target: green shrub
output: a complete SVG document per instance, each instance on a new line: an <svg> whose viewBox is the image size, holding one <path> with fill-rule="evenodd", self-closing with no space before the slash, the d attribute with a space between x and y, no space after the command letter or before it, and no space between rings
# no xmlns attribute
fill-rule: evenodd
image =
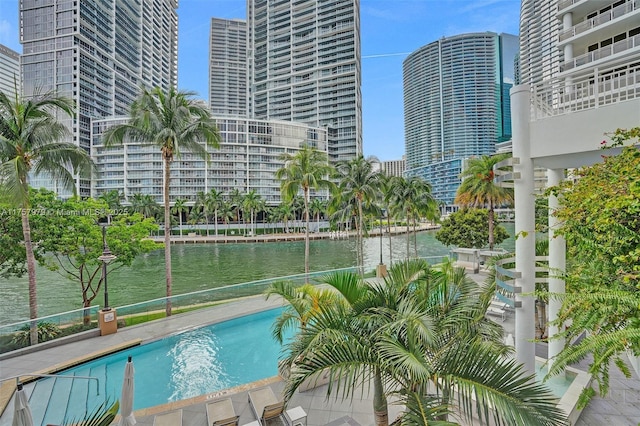
<svg viewBox="0 0 640 426"><path fill-rule="evenodd" d="M45 322L41 322L37 324L38 336L38 343L52 340L60 336L61 332L60 328L54 324ZM16 332L12 340L12 343L24 347L28 346L30 341L30 325L25 325Z"/></svg>

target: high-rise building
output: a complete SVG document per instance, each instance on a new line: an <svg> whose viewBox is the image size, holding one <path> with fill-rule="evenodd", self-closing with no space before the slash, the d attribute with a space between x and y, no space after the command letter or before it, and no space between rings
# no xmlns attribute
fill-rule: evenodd
<svg viewBox="0 0 640 426"><path fill-rule="evenodd" d="M20 54L1 44L0 45L0 91L11 97L15 97L16 91L20 91Z"/></svg>
<svg viewBox="0 0 640 426"><path fill-rule="evenodd" d="M558 0L522 0L521 5L520 34L520 49L518 61L518 84L535 84L553 77L558 71L558 63L560 56L560 52L557 46L557 39L562 23L556 16L558 7Z"/></svg>
<svg viewBox="0 0 640 426"><path fill-rule="evenodd" d="M213 114L219 116L248 117L248 87L246 27L246 22L242 20L232 19L211 18L211 27L209 73L209 98L210 108Z"/></svg>
<svg viewBox="0 0 640 426"><path fill-rule="evenodd" d="M315 128L304 124L271 120L267 121L236 117L215 116L221 137L220 149L207 148L210 154L209 162L186 152L179 158L175 158L171 168L170 203L182 198L192 206L198 192L208 192L211 188L228 195L234 188L244 194L254 189L268 205L278 205L281 201L280 183L275 177L275 171L284 166L282 153L294 154L305 145L310 145L323 152L327 152L327 129ZM163 163L161 153L157 146L146 144L139 141L126 141L122 146L103 148L101 137L103 132L112 125L126 123L126 117L92 120L93 136L92 156L99 167L94 182L93 193L96 197L111 190L117 190L123 193L126 202L130 202L135 194L152 195L158 203L163 202ZM326 191L318 194L326 198Z"/></svg>
<svg viewBox="0 0 640 426"><path fill-rule="evenodd" d="M405 166L405 159L403 155L403 158L399 160L391 160L382 162L382 171L389 177L393 176L400 177L404 176Z"/></svg>
<svg viewBox="0 0 640 426"><path fill-rule="evenodd" d="M406 162L406 176L419 176L431 183L434 197L452 208L456 192L461 182L459 176L463 169L465 158L495 153L495 144L511 138L511 123L509 91L514 81L514 60L518 52L518 37L513 35L487 32L466 34L441 39L422 47L408 56L403 63Z"/></svg>
<svg viewBox="0 0 640 426"><path fill-rule="evenodd" d="M177 85L177 0L115 0L99 2L68 0L20 0L21 39L23 54L21 66L23 89L23 95L27 97L39 91L55 90L58 95L72 99L76 105L76 117L65 122L71 133L72 142L89 151L91 144L91 119L126 114L131 103L137 96L140 86L159 87L166 90ZM91 183L88 177L77 181L76 185L80 195L89 197ZM55 189L47 176L35 176L31 182L32 186Z"/></svg>
<svg viewBox="0 0 640 426"><path fill-rule="evenodd" d="M305 123L312 126L327 128L329 135L329 157L331 161L348 160L362 154L362 120L360 30L359 0L320 0L310 1L288 0L247 0L247 19L251 112L255 118L281 120Z"/></svg>

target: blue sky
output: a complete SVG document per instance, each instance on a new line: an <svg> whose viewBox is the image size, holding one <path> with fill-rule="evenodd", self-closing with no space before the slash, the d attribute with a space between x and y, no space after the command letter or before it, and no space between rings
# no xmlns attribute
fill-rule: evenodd
<svg viewBox="0 0 640 426"><path fill-rule="evenodd" d="M466 33L490 31L500 33L518 34L520 0L361 0L361 27L363 122L364 155L375 155L382 160L400 159L404 152L404 133L402 81L402 63L407 54L440 38ZM208 44L210 17L245 19L246 0L179 0L179 89L196 91L203 99L208 95ZM18 20L18 0L0 0L0 43L20 52Z"/></svg>

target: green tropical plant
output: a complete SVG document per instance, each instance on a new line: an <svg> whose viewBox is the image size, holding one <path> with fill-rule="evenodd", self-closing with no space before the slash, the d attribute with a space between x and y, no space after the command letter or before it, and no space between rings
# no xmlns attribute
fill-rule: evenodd
<svg viewBox="0 0 640 426"><path fill-rule="evenodd" d="M87 412L83 418L70 420L65 419L64 426L110 426L114 421L119 409L119 401L112 403L108 400L95 407L92 411Z"/></svg>
<svg viewBox="0 0 640 426"><path fill-rule="evenodd" d="M93 164L87 152L78 146L63 140L70 134L67 127L59 121L59 117L73 117L74 105L71 100L57 96L51 92L36 94L28 99L20 99L17 94L12 100L6 93L0 92L0 185L1 198L7 201L12 206L22 209L22 229L25 248L29 288L29 304L30 318L34 320L38 317L35 260L29 217L30 201L29 181L31 175L48 175L65 189L75 191L75 175L88 176ZM31 343L37 343L37 332L35 320L31 328Z"/></svg>
<svg viewBox="0 0 640 426"><path fill-rule="evenodd" d="M219 212L222 207L224 202L224 198L222 192L218 191L214 188L211 188L206 197L206 204L205 202L207 212L213 212L214 216L214 225L215 235L218 235L218 220ZM207 235L209 235L209 227L207 227Z"/></svg>
<svg viewBox="0 0 640 426"><path fill-rule="evenodd" d="M494 207L513 202L513 190L510 188L504 188L498 185L494 181L495 176L494 167L497 163L508 158L511 154L500 154L492 156L483 156L470 159L461 175L463 180L457 191L455 201L458 205L468 207L486 207L488 211L489 250L493 250L495 245L494 232Z"/></svg>
<svg viewBox="0 0 640 426"><path fill-rule="evenodd" d="M149 194L136 193L131 196L131 211L142 214L146 218L155 218L160 211L160 207L153 196Z"/></svg>
<svg viewBox="0 0 640 426"><path fill-rule="evenodd" d="M287 347L287 356L282 364L291 368L283 393L288 400L303 382L322 372L327 372L329 379L328 392L344 399L352 398L364 386L373 386L373 407L377 426L388 425L387 397L394 394L408 408L400 421L406 424L447 424L449 412L468 423L476 422L515 425L562 425L566 420L564 414L555 405L556 399L548 389L523 372L523 368L504 356L511 350L502 343L502 328L486 318L490 289L480 287L467 277L464 269L446 263L434 269L421 259L395 263L383 283L367 283L354 273L334 273L320 280L334 288L343 296L343 302L322 304ZM428 419L428 423L422 423L419 418Z"/></svg>
<svg viewBox="0 0 640 426"><path fill-rule="evenodd" d="M128 138L143 143L151 144L160 148L164 165L163 199L164 203L164 232L166 288L166 315L171 316L172 280L170 238L171 223L169 190L171 163L185 151L205 159L210 158L206 146L219 147L220 137L216 124L204 102L193 99L194 92L178 91L174 88L169 89L165 94L160 87L149 90L143 87L139 96L131 105L128 123L111 127L103 134L104 146L120 145Z"/></svg>
<svg viewBox="0 0 640 426"><path fill-rule="evenodd" d="M187 212L189 209L187 205L186 204L186 200L182 199L177 199L174 204L174 205L171 210L173 213L177 214L177 215L179 219L179 231L181 237L183 234L182 224L182 220L183 214Z"/></svg>
<svg viewBox="0 0 640 426"><path fill-rule="evenodd" d="M363 246L365 209L377 209L375 202L381 183L381 173L373 168L374 161L371 158L365 159L362 155L349 161L344 161L337 164L335 177L338 179L338 186L334 200L334 211L343 211L342 216L346 217L349 211L355 210L357 221L356 220L357 242L357 263L361 273L363 273L364 261ZM353 210L351 206L356 207Z"/></svg>
<svg viewBox="0 0 640 426"><path fill-rule="evenodd" d="M563 277L566 283L566 295L553 294L548 297L560 298L563 303L555 325L565 331L557 337L565 339L565 347L553 361L550 374L557 374L567 366L592 355L589 371L597 381L597 391L604 396L609 390L610 370L614 365L628 377L632 375L623 355L628 352L640 356L640 231L640 150L637 145L640 132L639 127L627 130L619 129L611 137L613 146L621 149L620 154L605 153L601 162L573 171L573 179L568 179L549 191L558 195L560 206L554 213L562 224L555 232L567 240L567 269ZM581 402L583 406L596 392L591 388L583 392ZM585 337L576 344L570 344L581 336Z"/></svg>
<svg viewBox="0 0 640 426"><path fill-rule="evenodd" d="M328 179L334 169L328 164L328 158L326 154L314 148L305 146L295 154L285 154L281 157L285 164L283 167L277 170L275 175L277 179L281 181L281 191L284 201L291 202L301 190L303 194L303 205L305 220L305 274L309 273L309 199L311 189L319 190L325 188L332 190L335 185Z"/></svg>
<svg viewBox="0 0 640 426"><path fill-rule="evenodd" d="M55 324L47 322L38 322L37 327L38 343L45 342L57 338L61 333L61 329ZM27 347L30 343L30 339L31 329L30 325L25 325L18 330L13 336L11 343L17 345L20 347Z"/></svg>
<svg viewBox="0 0 640 426"><path fill-rule="evenodd" d="M229 200L231 205L234 212L234 219L238 225L238 228L240 228L240 214L242 207L242 202L244 195L238 188L234 188L229 194Z"/></svg>
<svg viewBox="0 0 640 426"><path fill-rule="evenodd" d="M121 202L124 198L123 194L118 190L114 189L109 191L103 192L98 198L104 201L107 205L109 209L113 210L118 209L122 207Z"/></svg>
<svg viewBox="0 0 640 426"><path fill-rule="evenodd" d="M443 244L447 246L451 246L471 248L482 248L487 246L490 237L489 230L486 226L489 215L488 211L484 209L476 209L464 208L451 214L441 222L441 228L435 233L435 238ZM494 224L493 229L493 236L494 244L499 244L510 236L505 228L498 224Z"/></svg>
<svg viewBox="0 0 640 426"><path fill-rule="evenodd" d="M250 226L252 235L255 235L254 222L255 224L255 215L256 211L261 209L264 204L261 196L254 190L250 190L245 196L243 200L243 206L245 210L249 211Z"/></svg>

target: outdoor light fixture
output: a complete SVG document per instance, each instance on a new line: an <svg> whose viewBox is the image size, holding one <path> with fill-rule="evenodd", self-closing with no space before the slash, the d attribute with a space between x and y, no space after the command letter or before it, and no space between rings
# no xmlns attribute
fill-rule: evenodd
<svg viewBox="0 0 640 426"><path fill-rule="evenodd" d="M103 310L106 311L112 310L109 306L108 297L107 274L107 265L113 261L118 257L112 254L107 244L106 237L106 225L102 225L102 230L103 250L102 255L97 258L102 262L102 278L104 285L104 305Z"/></svg>

